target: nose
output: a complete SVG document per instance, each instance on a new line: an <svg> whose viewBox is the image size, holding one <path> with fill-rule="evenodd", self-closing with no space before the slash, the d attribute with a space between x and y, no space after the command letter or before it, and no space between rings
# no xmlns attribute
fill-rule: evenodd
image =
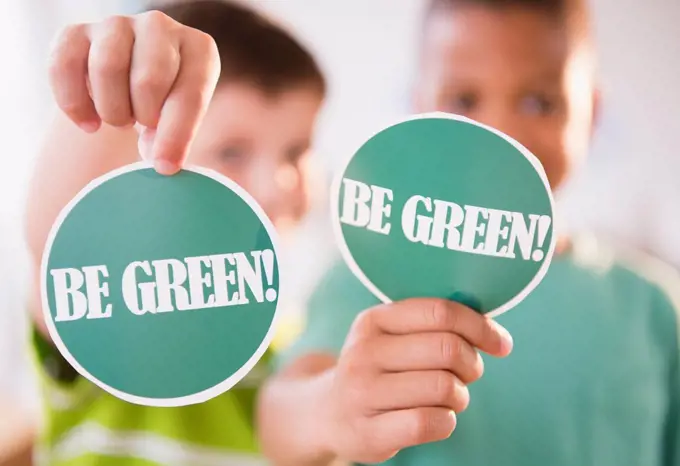
<svg viewBox="0 0 680 466"><path fill-rule="evenodd" d="M506 109L502 108L491 108L479 114L477 120L481 123L497 130L521 142L524 136L522 133L518 118Z"/></svg>
<svg viewBox="0 0 680 466"><path fill-rule="evenodd" d="M276 191L274 178L276 169L266 162L261 162L251 167L248 178L248 191L266 212L270 217L276 201Z"/></svg>

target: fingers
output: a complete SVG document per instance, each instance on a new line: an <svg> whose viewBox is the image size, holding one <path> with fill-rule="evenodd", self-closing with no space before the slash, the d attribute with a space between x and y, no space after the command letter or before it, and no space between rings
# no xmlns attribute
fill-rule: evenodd
<svg viewBox="0 0 680 466"><path fill-rule="evenodd" d="M463 412L468 406L470 399L468 388L453 373L443 370L434 370L406 373L397 373L385 374L375 380L371 393L375 395L372 404L377 411L384 411L401 410L420 407L437 407L446 408L457 413Z"/></svg>
<svg viewBox="0 0 680 466"><path fill-rule="evenodd" d="M131 85L131 100L132 108L136 121L145 127L155 129L158 124L163 103L173 86L180 68L179 40L171 33L176 27L170 18L157 11L151 11L140 15L134 24L135 32L134 52L132 54L132 68L129 78Z"/></svg>
<svg viewBox="0 0 680 466"><path fill-rule="evenodd" d="M190 143L195 135L200 121L205 113L218 80L220 68L219 57L215 43L211 37L199 31L186 29L180 40L181 65L174 86L164 102L152 149L152 156L158 172L164 174L172 174L179 170L187 155Z"/></svg>
<svg viewBox="0 0 680 466"><path fill-rule="evenodd" d="M388 459L402 449L409 447L443 440L449 437L455 429L456 423L456 415L451 411L444 408L429 408L429 407L386 412L371 419L369 431L373 437L367 441L374 447L372 449L375 453L375 460L379 462Z"/></svg>
<svg viewBox="0 0 680 466"><path fill-rule="evenodd" d="M56 42L50 67L50 80L57 103L70 119L88 132L95 132L103 121L111 126L126 127L136 123L145 128L140 145L148 148L147 158L153 158L158 172L171 175L179 170L187 155L190 144L206 111L219 77L220 68L219 57L214 40L209 36L197 30L183 26L157 10L132 17L113 17L95 25L77 25L66 29Z"/></svg>
<svg viewBox="0 0 680 466"><path fill-rule="evenodd" d="M483 361L479 353L463 338L455 334L440 332L442 333L424 333L396 336L384 336L373 340L370 344L373 348L365 352L372 361L373 365L387 372L446 370L450 371L466 384L476 381L483 375L484 367Z"/></svg>
<svg viewBox="0 0 680 466"><path fill-rule="evenodd" d="M450 332L461 336L475 347L489 354L500 357L507 356L512 350L512 338L506 330L494 321L458 303L441 299L417 298L377 307L370 310L360 317L359 332L381 332L396 335L401 335L422 332Z"/></svg>
<svg viewBox="0 0 680 466"><path fill-rule="evenodd" d="M51 53L49 68L49 81L56 102L60 109L77 125L87 132L93 132L97 130L101 122L87 87L88 58L91 44L88 34L88 26L83 24L68 27L57 37Z"/></svg>
<svg viewBox="0 0 680 466"><path fill-rule="evenodd" d="M134 121L130 99L130 89L129 80L133 45L135 40L133 29L129 18L121 17L111 17L92 30L91 37L92 43L90 48L88 72L92 95L96 110L100 118L109 125L120 127L131 125Z"/></svg>

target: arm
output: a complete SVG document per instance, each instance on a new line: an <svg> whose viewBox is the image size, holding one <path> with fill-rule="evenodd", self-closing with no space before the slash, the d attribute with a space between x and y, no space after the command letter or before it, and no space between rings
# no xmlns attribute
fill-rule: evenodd
<svg viewBox="0 0 680 466"><path fill-rule="evenodd" d="M452 433L456 422L455 414L465 410L469 401L468 385L481 377L484 368L478 350L500 357L508 355L513 344L506 331L493 321L460 304L435 299L414 299L397 303L376 306L361 313L354 322L336 362L329 356L310 353L302 356L269 381L259 395L259 432L262 448L274 463L281 466L323 466L336 459L349 462L376 463L388 460L404 448L445 439Z"/></svg>
<svg viewBox="0 0 680 466"><path fill-rule="evenodd" d="M130 17L113 17L96 24L79 24L68 27L58 38L52 51L49 76L54 98L61 111L48 133L39 155L30 189L26 214L26 236L34 270L34 283L30 306L33 319L43 335L48 336L42 317L39 291L42 251L52 224L61 210L77 192L93 179L111 170L135 161L137 157L137 136L132 124L137 124L141 130L140 144L160 174L172 175L177 172L186 158L191 143L214 91L220 71L219 55L214 40L203 32L182 25L156 10Z"/></svg>
<svg viewBox="0 0 680 466"><path fill-rule="evenodd" d="M133 129L117 129L106 125L93 135L82 131L64 116L58 114L49 130L38 157L29 189L26 210L26 238L31 260L33 281L31 289L29 310L36 326L45 338L49 337L43 318L40 296L40 267L43 249L52 225L62 208L83 188L92 180L118 167L134 162L137 158L136 135Z"/></svg>
<svg viewBox="0 0 680 466"><path fill-rule="evenodd" d="M324 385L335 366L346 337L360 309L368 308L380 302L361 285L343 264L339 263L332 267L324 276L307 304L306 327L303 333L292 346L276 356L279 372L275 378L270 378L261 389L258 407L258 432L265 455L276 460L276 466L298 465L297 459L301 457L300 466L328 466L333 460L333 455L322 442L312 445L308 439L317 435L319 430L318 413L325 404L323 397ZM289 437L281 435L281 426L289 426L294 422L295 429L288 432Z"/></svg>
<svg viewBox="0 0 680 466"><path fill-rule="evenodd" d="M268 383L262 388L261 401L258 411L258 430L265 455L275 460L278 466L296 465L305 466L327 466L333 462L334 456L328 443L319 429L319 413L326 408L327 403L324 399L328 391L329 380L336 360L333 356L318 353L304 356L287 367L278 375L275 382ZM282 426L290 426L294 423L294 429L289 430L289 435L281 435Z"/></svg>

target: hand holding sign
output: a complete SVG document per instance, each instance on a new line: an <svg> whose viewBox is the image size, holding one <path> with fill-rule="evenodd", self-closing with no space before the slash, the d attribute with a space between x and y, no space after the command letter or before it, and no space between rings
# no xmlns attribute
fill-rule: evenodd
<svg viewBox="0 0 680 466"><path fill-rule="evenodd" d="M140 137L140 151L148 158L155 161L155 166L159 173L170 175L177 172L186 158L189 147L214 91L220 71L219 53L212 38L200 31L184 26L156 10L129 17L115 17L95 24L80 24L68 27L57 40L52 55L50 70L50 81L57 104L72 121L88 132L97 131L102 122L117 127L126 127L136 123L143 127Z"/></svg>
<svg viewBox="0 0 680 466"><path fill-rule="evenodd" d="M444 114L419 115L379 132L355 153L335 183L333 203L334 225L345 261L361 282L386 304L362 312L355 320L334 368L320 382L323 404L329 408L323 416L328 451L354 462L372 463L386 461L402 449L447 438L455 428L457 414L465 409L469 401L468 385L482 376L483 364L479 351L498 357L508 356L513 346L509 333L490 318L515 306L539 283L548 268L555 246L552 197L543 169L527 150L503 134L467 119ZM451 300L475 303L475 310Z"/></svg>
<svg viewBox="0 0 680 466"><path fill-rule="evenodd" d="M354 462L373 463L385 461L404 448L447 438L455 428L456 414L465 410L469 402L467 385L479 379L483 372L483 363L478 350L499 357L508 356L512 347L512 341L507 331L493 321L459 304L444 300L430 299L411 299L366 310L354 323L334 371L327 404L330 442L335 453Z"/></svg>

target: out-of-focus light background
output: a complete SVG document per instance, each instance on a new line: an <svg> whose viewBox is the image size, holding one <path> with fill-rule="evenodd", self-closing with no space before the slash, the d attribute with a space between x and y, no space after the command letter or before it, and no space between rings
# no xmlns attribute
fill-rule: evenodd
<svg viewBox="0 0 680 466"><path fill-rule="evenodd" d="M649 251L680 267L680 81L680 3L676 0L592 0L603 90L603 112L590 159L561 199L567 224L574 229L588 228ZM145 6L140 0L24 0L4 2L0 23L0 56L3 62L0 77L0 373L0 446L3 441L3 406L12 406L31 415L37 410L34 382L26 350L25 331L26 262L21 243L23 198L32 165L44 129L54 111L49 92L45 65L51 39L62 26L73 22L94 21L111 14L133 13ZM321 1L305 0L250 0L287 24L316 54L330 80L330 96L317 132L316 159L328 178L338 163L378 128L409 111L409 90L422 0ZM296 313L333 253L333 239L327 224L325 192L319 192L317 207L286 254L295 258L295 266L290 268L289 312Z"/></svg>

